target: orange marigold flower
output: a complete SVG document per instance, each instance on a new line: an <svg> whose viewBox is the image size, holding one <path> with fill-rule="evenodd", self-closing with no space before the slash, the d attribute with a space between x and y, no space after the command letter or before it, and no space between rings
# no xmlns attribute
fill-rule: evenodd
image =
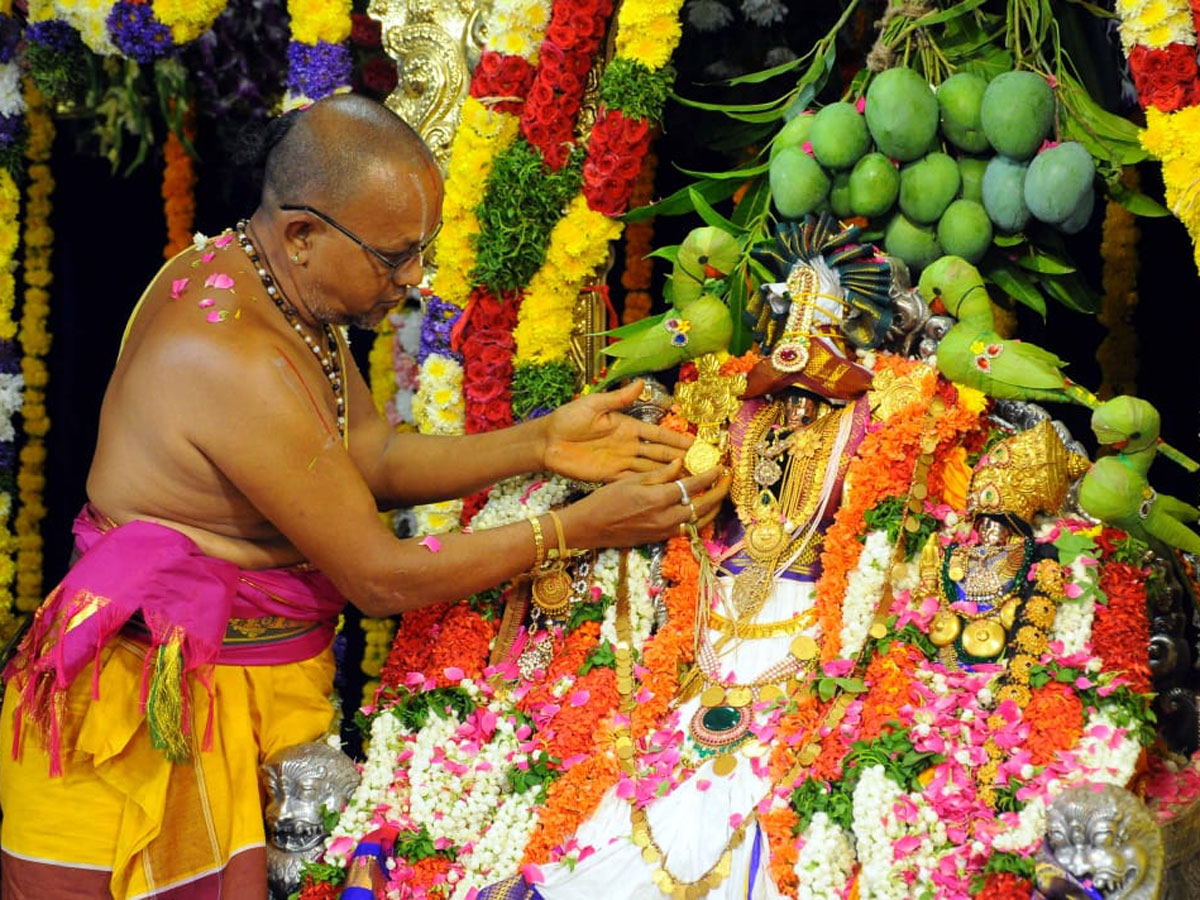
<svg viewBox="0 0 1200 900"><path fill-rule="evenodd" d="M1044 766L1053 761L1058 753L1074 746L1082 735L1085 719L1082 702L1072 687L1060 682L1052 681L1032 692L1031 700L1023 711L1023 718L1030 726L1030 733L1024 744L1032 756L1031 762L1036 766Z"/></svg>

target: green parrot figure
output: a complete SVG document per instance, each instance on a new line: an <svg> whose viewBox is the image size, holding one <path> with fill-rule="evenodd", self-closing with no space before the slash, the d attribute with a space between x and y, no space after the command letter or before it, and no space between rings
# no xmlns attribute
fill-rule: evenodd
<svg viewBox="0 0 1200 900"><path fill-rule="evenodd" d="M737 240L720 228L707 226L692 230L678 248L668 286L672 309L604 333L619 340L603 349L604 354L616 358L596 385L598 389L623 378L667 369L704 354L727 349L732 336L733 320L728 308L720 297L711 292L713 288L724 289L718 282L733 270L741 254Z"/></svg>
<svg viewBox="0 0 1200 900"><path fill-rule="evenodd" d="M948 380L975 388L994 398L1033 401L1070 402L1096 409L1101 401L1092 392L1070 380L1060 371L1067 364L1054 354L1034 344L1001 338L996 331L988 295L981 275L974 266L961 257L946 255L926 267L919 281L918 291L929 303L939 297L949 313L958 320L938 344L937 367ZM1190 472L1198 471L1199 464L1169 445L1159 442L1157 450Z"/></svg>
<svg viewBox="0 0 1200 900"><path fill-rule="evenodd" d="M940 297L948 312L958 320L942 339L937 348L937 367L947 379L977 389L994 398L1034 401L1054 401L1078 403L1094 408L1099 401L1093 394L1065 377L1061 370L1067 364L1054 354L1036 345L1016 340L1004 340L996 331L989 298L982 277L974 266L961 257L946 255L925 268L919 282L919 292L929 302Z"/></svg>
<svg viewBox="0 0 1200 900"><path fill-rule="evenodd" d="M1094 517L1135 537L1153 544L1165 545L1194 554L1200 554L1200 536L1182 523L1200 520L1200 510L1176 498L1156 492L1148 483L1147 474L1159 448L1160 416L1150 403L1136 397L1120 396L1101 403L1093 412L1091 426L1100 444L1112 446L1118 453L1098 459L1084 477L1079 489L1079 502L1083 509Z"/></svg>
<svg viewBox="0 0 1200 900"><path fill-rule="evenodd" d="M720 298L706 293L676 312L654 317L655 322L605 348L604 353L616 359L597 383L597 388L603 388L614 381L640 374L665 370L702 355L727 349L733 333L733 322L729 309Z"/></svg>

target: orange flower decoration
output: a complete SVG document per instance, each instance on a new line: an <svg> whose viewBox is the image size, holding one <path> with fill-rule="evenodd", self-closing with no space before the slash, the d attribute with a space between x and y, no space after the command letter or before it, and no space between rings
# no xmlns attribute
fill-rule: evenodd
<svg viewBox="0 0 1200 900"><path fill-rule="evenodd" d="M1033 766L1043 766L1052 762L1060 751L1064 751L1074 746L1082 736L1085 719L1083 706L1076 692L1069 685L1053 681L1035 690L1031 700L1022 713L1022 717L1030 726L1030 733L1023 746L1031 752Z"/></svg>
<svg viewBox="0 0 1200 900"><path fill-rule="evenodd" d="M798 879L794 867L798 857L794 830L799 823L798 816L790 807L773 808L758 818L768 839L769 853L769 871L777 889L787 897L793 898L797 897Z"/></svg>
<svg viewBox="0 0 1200 900"><path fill-rule="evenodd" d="M1145 649L1149 645L1150 631L1146 602L1146 571L1125 563L1111 561L1104 564L1098 587L1107 598L1107 603L1096 606L1092 638L1093 651L1103 662L1105 671L1121 672L1130 682L1130 689L1138 693L1148 693L1151 689L1150 675Z"/></svg>
<svg viewBox="0 0 1200 900"><path fill-rule="evenodd" d="M174 130L169 129L163 151L165 165L162 186L167 233L167 240L163 256L168 259L191 245L195 213L195 203L194 188L197 180L192 157ZM193 116L185 115L183 125L184 133L189 143L195 139L195 128Z"/></svg>

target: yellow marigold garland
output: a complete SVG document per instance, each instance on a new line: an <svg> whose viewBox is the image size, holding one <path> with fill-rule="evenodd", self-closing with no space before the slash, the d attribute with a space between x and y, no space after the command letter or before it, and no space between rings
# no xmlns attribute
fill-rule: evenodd
<svg viewBox="0 0 1200 900"><path fill-rule="evenodd" d="M1200 268L1200 248L1195 247L1200 235L1200 107L1192 106L1168 114L1151 107L1146 109L1147 127L1140 135L1142 146L1162 162L1166 204L1177 218L1184 223L1193 241L1195 262Z"/></svg>
<svg viewBox="0 0 1200 900"><path fill-rule="evenodd" d="M1096 358L1100 364L1102 381L1098 393L1101 399L1123 394L1136 395L1138 362L1138 339L1133 324L1133 316L1138 303L1137 280L1139 265L1137 249L1140 238L1140 230L1134 215L1114 200L1107 202L1101 242L1103 299L1098 319L1109 331L1097 349ZM1129 166L1122 175L1126 185L1136 189L1138 182L1137 170Z"/></svg>
<svg viewBox="0 0 1200 900"><path fill-rule="evenodd" d="M516 343L515 361L542 363L565 359L569 354L575 299L593 273L607 258L609 241L619 238L622 224L588 208L586 200L581 193L574 198L567 213L552 230L545 264L530 280L514 335Z"/></svg>
<svg viewBox="0 0 1200 900"><path fill-rule="evenodd" d="M14 258L19 242L19 229L20 193L13 179L7 170L0 169L0 340L11 341L17 330L13 320L15 282L12 272ZM0 493L0 641L6 641L12 636L16 623L13 613L12 583L15 572L13 553L15 546L14 536L9 526L12 509L12 495L7 491Z"/></svg>
<svg viewBox="0 0 1200 900"><path fill-rule="evenodd" d="M571 314L576 297L588 278L607 258L609 242L621 236L622 222L589 210L581 193L572 202L566 216L556 226L552 233L545 263L531 280L520 310L520 316L515 331L516 349L514 360L515 364L556 362L567 358L570 346ZM681 35L678 15L683 1L628 0L621 4L617 19L616 54L656 71L668 63Z"/></svg>
<svg viewBox="0 0 1200 900"><path fill-rule="evenodd" d="M53 234L48 224L54 183L48 163L55 134L54 123L42 95L27 81L25 87L30 132L26 152L29 161L25 232L24 300L19 335L22 352L22 370L26 390L23 411L26 442L20 453L20 466L17 482L20 504L16 519L17 554L17 608L23 611L34 610L42 600L42 542L40 527L45 511L43 499L45 450L44 439L50 424L45 407L45 389L48 379L45 358L50 346L50 336L46 329L49 301L48 287L52 278L50 266Z"/></svg>
<svg viewBox="0 0 1200 900"><path fill-rule="evenodd" d="M210 29L214 21L225 10L226 0L153 0L152 7L156 18L171 29L173 38L176 44L180 45L194 40Z"/></svg>
<svg viewBox="0 0 1200 900"><path fill-rule="evenodd" d="M314 45L321 41L337 44L346 40L350 36L352 21L350 16L352 4L349 0L288 0L287 5L291 19L292 39L301 43ZM190 0L182 0L185 4Z"/></svg>
<svg viewBox="0 0 1200 900"><path fill-rule="evenodd" d="M1160 49L1172 43L1196 44L1196 36L1189 4L1180 0L1116 0L1115 11L1120 18L1119 31L1126 54L1139 44L1154 49Z"/></svg>
<svg viewBox="0 0 1200 900"><path fill-rule="evenodd" d="M433 291L444 300L460 306L466 306L471 288L468 277L476 262L472 238L481 230L475 210L483 198L485 184L496 156L513 142L518 132L519 117L493 109L473 97L468 97L463 105L461 120L453 141L447 175L443 208L443 226L436 247L438 270L433 281Z"/></svg>
<svg viewBox="0 0 1200 900"><path fill-rule="evenodd" d="M192 243L192 235L195 213L195 198L194 189L197 179L192 158L183 142L173 130L168 130L164 148L164 168L162 190L167 231L167 242L164 249L164 257L169 259ZM189 142L195 138L194 118L190 114L184 116L184 133Z"/></svg>

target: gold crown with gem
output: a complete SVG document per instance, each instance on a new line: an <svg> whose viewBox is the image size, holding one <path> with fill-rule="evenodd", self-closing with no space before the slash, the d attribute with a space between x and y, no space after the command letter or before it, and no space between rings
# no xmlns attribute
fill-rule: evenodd
<svg viewBox="0 0 1200 900"><path fill-rule="evenodd" d="M997 442L975 466L967 498L967 512L972 515L987 514L1012 514L1028 524L1039 513L1054 514L1061 508L1072 482L1088 470L1090 462L1086 457L1068 450L1049 421L1044 421L1033 427Z"/></svg>

